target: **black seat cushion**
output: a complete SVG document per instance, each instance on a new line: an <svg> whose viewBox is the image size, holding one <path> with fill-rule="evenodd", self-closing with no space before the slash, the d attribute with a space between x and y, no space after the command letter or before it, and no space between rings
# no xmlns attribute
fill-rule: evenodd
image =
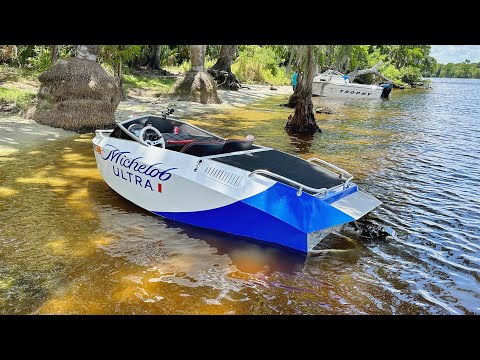
<svg viewBox="0 0 480 360"><path fill-rule="evenodd" d="M224 153L228 153L232 152L249 150L253 148L252 147L253 141L243 140L233 139L229 139L225 141L225 142L223 150Z"/></svg>
<svg viewBox="0 0 480 360"><path fill-rule="evenodd" d="M181 152L195 156L207 156L220 154L223 152L224 142L201 142L195 141L186 145L182 148Z"/></svg>

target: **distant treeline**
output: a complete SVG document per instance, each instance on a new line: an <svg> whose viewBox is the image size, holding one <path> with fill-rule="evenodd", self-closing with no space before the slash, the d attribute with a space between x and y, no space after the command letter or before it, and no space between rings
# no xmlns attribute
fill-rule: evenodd
<svg viewBox="0 0 480 360"><path fill-rule="evenodd" d="M436 70L433 75L436 77L461 78L480 78L480 62L476 63L472 63L468 60L463 61L465 62L459 63L437 64Z"/></svg>

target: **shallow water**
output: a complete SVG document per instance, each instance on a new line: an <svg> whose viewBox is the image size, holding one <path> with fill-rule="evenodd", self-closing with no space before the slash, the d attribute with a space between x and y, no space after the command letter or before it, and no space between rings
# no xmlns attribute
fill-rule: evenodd
<svg viewBox="0 0 480 360"><path fill-rule="evenodd" d="M290 110L275 105L287 101L281 95L248 107L240 107L229 113L206 115L188 120L226 138L254 134L257 143L278 148L304 157L317 156L349 170L360 186L383 201L383 205L369 215L368 220L394 229L398 236L389 240L366 242L350 232L330 236L308 257L286 250L158 218L128 202L107 187L97 172L89 134L58 141L0 157L0 313L20 313L231 314L453 314L480 313L480 196L480 80L434 79L431 90L394 91L389 101L356 101L323 103L337 110L338 115L317 115L317 121L323 132L312 137L289 137L282 128Z"/></svg>

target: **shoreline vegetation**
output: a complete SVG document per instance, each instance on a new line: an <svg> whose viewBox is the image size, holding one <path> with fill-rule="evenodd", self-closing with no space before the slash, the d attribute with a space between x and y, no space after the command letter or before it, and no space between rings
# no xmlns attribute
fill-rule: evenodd
<svg viewBox="0 0 480 360"><path fill-rule="evenodd" d="M480 64L467 63L459 64L437 64L434 58L429 55L430 45L352 45L346 46L326 45L324 51L315 52L317 73L333 67L345 73L379 64L378 70L401 88L416 87L426 85L421 76L442 75L446 77L463 76L480 76ZM152 97L173 97L175 82L189 71L191 65L188 45L109 45L100 47L96 61L119 81L122 93L123 100L130 94L146 94ZM68 59L75 56L75 45L0 45L0 111L23 111L34 103L40 84L37 77L60 59ZM275 87L290 84L293 71L301 67L302 51L299 46L273 45L237 45L229 69L241 84L257 84ZM207 45L204 57L204 70L218 65L217 59L221 56L221 45ZM381 79L372 74L367 74L355 79L356 82L369 84L380 83Z"/></svg>
<svg viewBox="0 0 480 360"><path fill-rule="evenodd" d="M465 61L460 63L456 63L438 64L435 71L431 75L432 77L447 78L467 78L480 79L480 62L476 63L472 63L470 60L466 59Z"/></svg>
<svg viewBox="0 0 480 360"><path fill-rule="evenodd" d="M116 108L123 101L142 98L158 104L174 101L187 101L193 104L221 104L222 100L217 90L230 90L249 89L249 84L267 86L273 91L282 86L290 86L293 73L298 72L298 85L286 104L294 110L286 119L285 130L291 134L322 132L316 122L311 93L314 76L328 69L334 69L343 73L352 82L363 84L391 83L395 89L430 88L430 77L437 75L443 76L468 77L480 76L479 65L466 60L461 64L439 64L430 54L431 45L173 45L0 45L0 113L14 113L42 124L82 133L111 126L114 122Z"/></svg>

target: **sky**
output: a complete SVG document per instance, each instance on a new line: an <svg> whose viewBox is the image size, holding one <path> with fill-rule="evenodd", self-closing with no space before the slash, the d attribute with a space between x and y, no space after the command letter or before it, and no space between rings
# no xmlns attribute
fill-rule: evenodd
<svg viewBox="0 0 480 360"><path fill-rule="evenodd" d="M467 59L473 62L480 62L480 45L432 45L430 55L434 57L440 63L446 64L450 62L457 63L465 61Z"/></svg>

